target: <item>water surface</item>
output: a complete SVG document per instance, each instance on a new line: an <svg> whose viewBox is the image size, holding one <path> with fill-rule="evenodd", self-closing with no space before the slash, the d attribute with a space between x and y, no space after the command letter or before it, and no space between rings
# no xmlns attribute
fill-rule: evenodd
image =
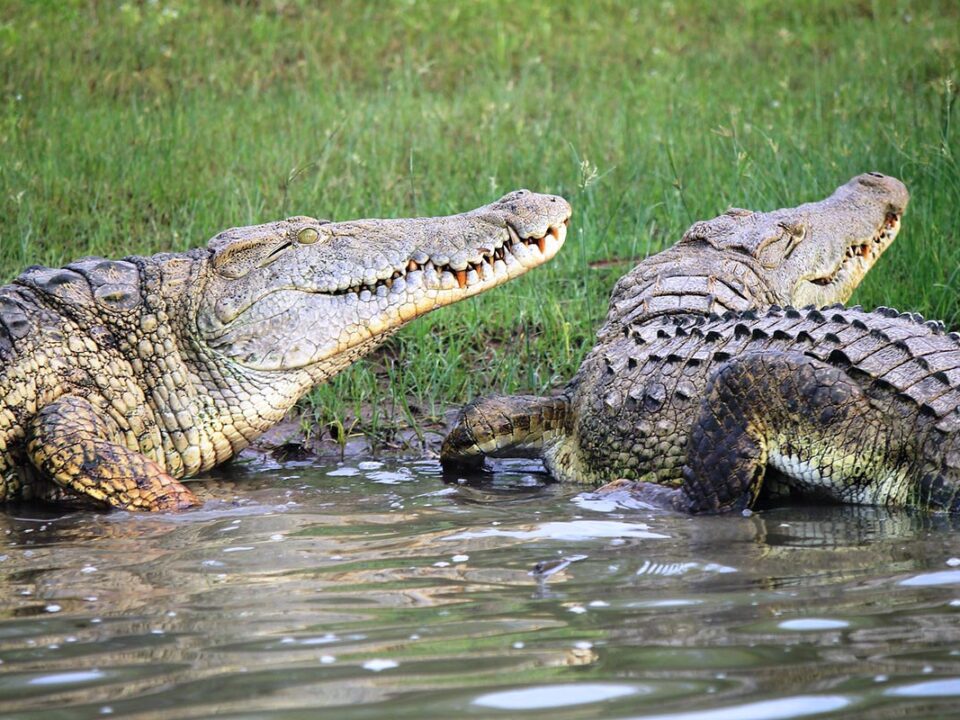
<svg viewBox="0 0 960 720"><path fill-rule="evenodd" d="M437 463L353 460L337 465L232 466L227 475L195 485L208 500L203 509L180 515L150 516L19 507L0 510L0 712L6 718L195 718L215 715L240 718L657 718L723 720L820 717L909 718L955 716L960 708L960 521L924 514L865 508L795 507L721 518L690 518L577 499L575 489L548 484L543 476L520 465L464 483L445 484Z"/></svg>

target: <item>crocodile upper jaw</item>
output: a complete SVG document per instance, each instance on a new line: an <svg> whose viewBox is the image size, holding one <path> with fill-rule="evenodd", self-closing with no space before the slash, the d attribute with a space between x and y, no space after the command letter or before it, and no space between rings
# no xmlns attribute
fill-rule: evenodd
<svg viewBox="0 0 960 720"><path fill-rule="evenodd" d="M373 220L320 224L308 218L298 218L289 229L278 228L286 239L273 241L267 235L261 246L216 244L211 269L230 268L230 275L208 271L204 296L195 313L198 341L212 353L244 369L267 372L294 371L310 367L313 380L322 379L343 366L374 347L377 341L417 316L500 285L551 259L564 244L571 208L561 197L517 191L490 205L456 216L399 220ZM255 229L233 231L232 243L242 243ZM306 232L310 241L306 247L291 240Z"/></svg>

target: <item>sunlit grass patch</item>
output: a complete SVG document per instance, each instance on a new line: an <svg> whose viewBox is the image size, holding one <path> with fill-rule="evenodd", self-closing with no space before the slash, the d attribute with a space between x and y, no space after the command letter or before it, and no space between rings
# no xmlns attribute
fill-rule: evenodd
<svg viewBox="0 0 960 720"><path fill-rule="evenodd" d="M690 223L733 206L767 209L822 197L858 172L876 170L902 177L914 195L901 236L854 298L865 305L892 304L956 322L960 319L958 264L957 65L960 54L960 8L953 2L819 0L811 3L607 2L310 3L279 0L235 3L159 0L155 2L47 3L22 1L0 7L0 270L4 281L34 262L53 266L90 253L115 256L195 247L223 228L301 214L335 218L445 214L475 207L518 187L563 194L576 209L565 249L550 265L495 291L415 322L388 343L384 350L309 396L318 427L340 424L380 435L398 418L418 422L483 391L549 392L569 378L590 344L614 280L635 260L674 242Z"/></svg>

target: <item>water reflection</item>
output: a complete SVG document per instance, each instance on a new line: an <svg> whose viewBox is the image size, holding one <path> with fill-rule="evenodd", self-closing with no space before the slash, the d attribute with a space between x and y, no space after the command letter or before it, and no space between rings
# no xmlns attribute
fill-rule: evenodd
<svg viewBox="0 0 960 720"><path fill-rule="evenodd" d="M20 507L0 513L0 712L11 717L86 717L129 714L169 718L209 715L303 717L309 709L335 708L337 717L674 717L900 717L951 711L960 695L960 552L956 519L875 508L786 507L743 517L695 518L576 502L576 490L551 485L527 465L448 486L432 461L401 465L372 461L336 466L240 467L200 487L206 506L181 516L138 516Z"/></svg>

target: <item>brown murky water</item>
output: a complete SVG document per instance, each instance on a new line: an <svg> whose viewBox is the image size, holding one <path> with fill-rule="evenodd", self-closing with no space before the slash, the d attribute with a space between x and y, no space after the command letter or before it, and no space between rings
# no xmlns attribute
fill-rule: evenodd
<svg viewBox="0 0 960 720"><path fill-rule="evenodd" d="M207 506L180 516L142 516L10 507L0 512L0 712L5 718L193 717L281 718L659 718L723 720L823 717L908 718L960 716L960 520L863 508L784 508L743 517L693 519L578 500L575 490L547 484L542 476L514 465L473 485L444 485L435 462L389 463L352 461L340 466L232 467L230 479L206 482Z"/></svg>

